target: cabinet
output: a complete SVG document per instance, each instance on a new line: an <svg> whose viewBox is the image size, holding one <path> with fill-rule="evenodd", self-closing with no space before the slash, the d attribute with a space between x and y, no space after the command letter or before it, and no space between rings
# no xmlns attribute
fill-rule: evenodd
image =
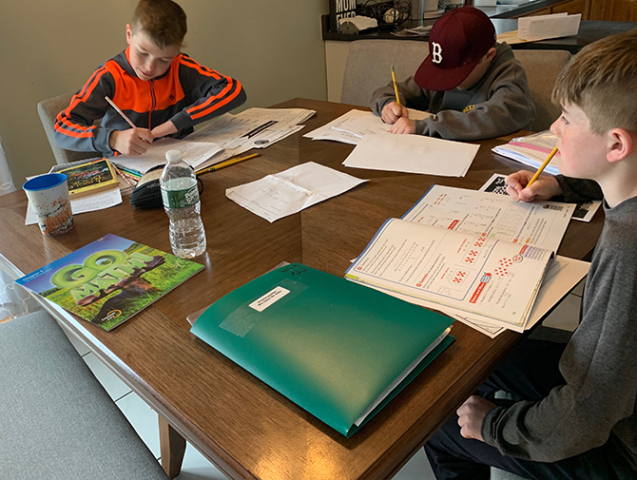
<svg viewBox="0 0 637 480"><path fill-rule="evenodd" d="M630 22L637 21L637 0L586 0L589 4L589 20L616 21L628 21Z"/></svg>
<svg viewBox="0 0 637 480"><path fill-rule="evenodd" d="M513 18L518 18L521 16L532 16L552 14L557 13L578 14L582 14L582 20L588 20L588 4L594 0L568 0L563 2L562 2L521 15L510 17Z"/></svg>

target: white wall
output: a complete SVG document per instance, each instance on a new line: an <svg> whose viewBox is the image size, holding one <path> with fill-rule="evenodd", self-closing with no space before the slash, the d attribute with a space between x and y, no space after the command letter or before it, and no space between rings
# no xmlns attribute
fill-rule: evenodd
<svg viewBox="0 0 637 480"><path fill-rule="evenodd" d="M46 172L55 162L36 110L39 101L79 89L96 67L125 48L125 24L129 21L137 0L39 0L19 1L1 0L0 5L0 132L9 165L16 185L21 185L25 176ZM183 50L204 65L239 79L245 87L248 97L247 106L267 106L296 97L326 100L325 55L320 28L320 15L328 12L328 0L179 0L188 16L188 31Z"/></svg>

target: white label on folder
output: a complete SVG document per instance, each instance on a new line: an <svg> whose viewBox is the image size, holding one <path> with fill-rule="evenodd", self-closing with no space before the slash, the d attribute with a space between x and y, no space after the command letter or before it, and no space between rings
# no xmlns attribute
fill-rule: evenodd
<svg viewBox="0 0 637 480"><path fill-rule="evenodd" d="M286 295L290 293L290 291L280 286L278 286L272 290L264 295L253 302L249 304L249 307L259 312L261 312L282 298Z"/></svg>

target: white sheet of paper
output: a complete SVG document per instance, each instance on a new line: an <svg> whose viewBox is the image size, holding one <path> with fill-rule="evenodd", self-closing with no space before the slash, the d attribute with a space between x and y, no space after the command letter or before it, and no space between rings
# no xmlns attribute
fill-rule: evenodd
<svg viewBox="0 0 637 480"><path fill-rule="evenodd" d="M522 17L518 19L518 38L528 41L534 41L575 35L578 33L581 19L581 14L569 15L565 13L556 14Z"/></svg>
<svg viewBox="0 0 637 480"><path fill-rule="evenodd" d="M340 117L327 124L304 135L305 138L310 138L314 140L329 140L356 145L364 135L369 134L389 133L391 125L384 123L381 118L368 111L353 109ZM409 118L419 120L429 117L430 113L412 109L408 109L409 113Z"/></svg>
<svg viewBox="0 0 637 480"><path fill-rule="evenodd" d="M71 199L71 207L73 215L99 210L111 207L122 203L122 197L119 188L114 188L81 197L75 199ZM25 221L25 225L29 225L37 223L37 217L30 203L29 202Z"/></svg>
<svg viewBox="0 0 637 480"><path fill-rule="evenodd" d="M344 162L345 166L360 168L455 177L463 177L468 170L479 149L479 145L445 140L418 135L396 135L384 133L375 135L365 135Z"/></svg>
<svg viewBox="0 0 637 480"><path fill-rule="evenodd" d="M340 194L366 181L351 176L333 169L312 162L308 162L273 175L269 175L259 180L227 189L226 196L240 205L272 223L279 219Z"/></svg>

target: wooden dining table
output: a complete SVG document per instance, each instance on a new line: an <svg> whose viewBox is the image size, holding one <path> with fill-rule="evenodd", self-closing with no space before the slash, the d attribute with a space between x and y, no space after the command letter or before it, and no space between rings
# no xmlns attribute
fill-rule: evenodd
<svg viewBox="0 0 637 480"><path fill-rule="evenodd" d="M297 262L342 277L352 259L359 255L385 220L403 215L434 183L477 190L494 173L511 173L521 168L520 164L492 153L491 148L511 140L512 136L481 141L479 151L465 177L455 178L347 168L341 164L354 147L345 144L306 139L301 136L349 111L353 106L297 98L274 107L313 109L317 112L300 132L260 151L261 156L200 177L204 186L200 204L207 237L207 251L197 259L205 269L109 333L41 299L41 305L76 336L159 414L163 466L172 478L179 472L185 438L229 478L271 480L295 479L330 480L377 479L391 478L498 365L521 337L510 330L492 339L456 321L452 332L457 340L356 434L345 438L191 334L187 316L209 305L226 294L283 262ZM75 229L58 237L43 236L36 225L24 226L27 202L22 190L0 197L0 260L17 278L62 257L103 236L111 233L170 253L167 216L162 209L143 210L132 207L127 197L116 207L75 216ZM270 223L226 198L226 189L312 161L369 181L353 189L298 213ZM600 211L590 223L571 221L558 254L583 260L591 254L602 228L604 214Z"/></svg>

